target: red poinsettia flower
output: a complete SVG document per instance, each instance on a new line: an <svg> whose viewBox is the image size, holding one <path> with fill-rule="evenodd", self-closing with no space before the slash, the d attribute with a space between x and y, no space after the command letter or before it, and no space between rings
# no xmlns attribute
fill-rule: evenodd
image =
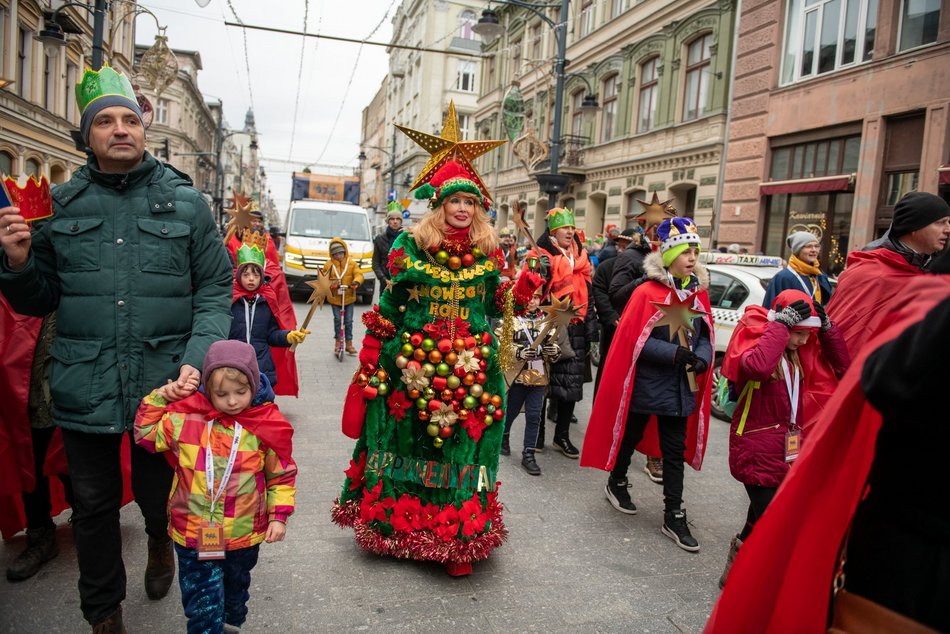
<svg viewBox="0 0 950 634"><path fill-rule="evenodd" d="M444 541L451 541L457 537L460 525L460 521L458 509L451 505L449 505L439 513L436 519L438 523L435 529L436 534Z"/></svg>
<svg viewBox="0 0 950 634"><path fill-rule="evenodd" d="M390 497L379 499L382 492L382 483L380 482L372 489L368 489L364 492L364 496L360 506L360 515L362 520L367 523L376 520L387 521L387 516L386 511L393 508L397 502Z"/></svg>
<svg viewBox="0 0 950 634"><path fill-rule="evenodd" d="M348 489L352 491L364 486L365 482L366 451L362 451L357 462L350 458L350 467L344 471L346 475L351 481Z"/></svg>
<svg viewBox="0 0 950 634"><path fill-rule="evenodd" d="M418 517L422 507L417 497L407 494L403 494L396 504L390 517L390 523L396 531L403 532L411 532L416 529L418 522Z"/></svg>
<svg viewBox="0 0 950 634"><path fill-rule="evenodd" d="M477 495L463 504L459 514L462 524L462 532L464 536L471 536L483 531L488 520L487 514L482 512L482 507Z"/></svg>
<svg viewBox="0 0 950 634"><path fill-rule="evenodd" d="M412 404L403 391L397 390L392 392L387 402L389 409L389 415L394 417L396 421L401 421L405 416L406 411Z"/></svg>
<svg viewBox="0 0 950 634"><path fill-rule="evenodd" d="M405 261L406 257L404 248L400 247L400 248L391 250L388 256L387 268L394 277L399 271L404 270L406 266Z"/></svg>
<svg viewBox="0 0 950 634"><path fill-rule="evenodd" d="M427 529L432 529L437 525L440 509L438 505L430 503L425 505L420 505L420 511L416 518L417 523L414 527L418 530Z"/></svg>
<svg viewBox="0 0 950 634"><path fill-rule="evenodd" d="M479 419L479 417L474 415L470 415L463 421L462 425L470 436L475 442L479 442L483 432L486 427L483 420Z"/></svg>
<svg viewBox="0 0 950 634"><path fill-rule="evenodd" d="M423 331L435 340L446 338L453 339L452 328L452 322L447 319L438 319L434 322L423 326ZM454 320L454 337L467 337L471 335L470 326L469 322L456 317Z"/></svg>

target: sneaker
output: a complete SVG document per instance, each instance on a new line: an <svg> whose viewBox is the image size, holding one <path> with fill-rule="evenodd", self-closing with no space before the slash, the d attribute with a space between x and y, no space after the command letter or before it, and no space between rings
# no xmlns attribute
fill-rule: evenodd
<svg viewBox="0 0 950 634"><path fill-rule="evenodd" d="M654 483L661 484L663 483L663 472L662 459L650 457L648 455L644 469L644 471Z"/></svg>
<svg viewBox="0 0 950 634"><path fill-rule="evenodd" d="M534 452L524 452L521 464L528 474L535 476L541 476L541 471L535 459Z"/></svg>
<svg viewBox="0 0 950 634"><path fill-rule="evenodd" d="M544 446L543 441L538 441L534 449L535 453L543 453L544 451Z"/></svg>
<svg viewBox="0 0 950 634"><path fill-rule="evenodd" d="M664 523L661 530L662 533L674 541L680 548L689 552L698 552L700 548L696 539L692 536L688 526L686 514L683 510L677 510L664 512Z"/></svg>
<svg viewBox="0 0 950 634"><path fill-rule="evenodd" d="M637 507L633 502L628 492L629 484L626 478L616 479L610 476L605 487L605 491L607 499L614 508L623 513L633 515L637 513Z"/></svg>
<svg viewBox="0 0 950 634"><path fill-rule="evenodd" d="M573 445L567 436L559 439L555 439L553 442L554 446L564 455L569 458L578 459L580 455L580 451Z"/></svg>
<svg viewBox="0 0 950 634"><path fill-rule="evenodd" d="M502 439L501 450L500 452L502 456L510 456L511 454L509 439L509 434L504 434Z"/></svg>
<svg viewBox="0 0 950 634"><path fill-rule="evenodd" d="M27 548L16 557L6 571L6 576L9 581L13 582L25 580L35 575L45 563L56 557L58 553L55 532L55 527L43 527L32 529L27 529Z"/></svg>

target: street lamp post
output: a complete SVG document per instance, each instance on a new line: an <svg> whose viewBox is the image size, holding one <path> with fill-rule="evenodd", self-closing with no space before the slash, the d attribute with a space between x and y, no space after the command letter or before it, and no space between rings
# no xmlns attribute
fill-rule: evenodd
<svg viewBox="0 0 950 634"><path fill-rule="evenodd" d="M549 206L555 206L558 194L566 189L568 178L559 172L562 115L566 60L566 43L569 0L560 0L560 4L533 3L522 0L491 0L499 4L506 4L523 8L533 13L554 30L556 42L555 77L555 100L550 143L550 164L548 173L535 175L541 190L547 194ZM500 24L495 13L490 8L482 11L482 16L472 29L489 43L501 34L503 28ZM540 9L559 7L559 14L557 24L548 18Z"/></svg>
<svg viewBox="0 0 950 634"><path fill-rule="evenodd" d="M104 55L103 48L106 0L95 0L93 8L84 3L76 2L66 2L53 11L52 16L44 22L44 27L39 33L36 39L48 45L59 46L65 45L65 35L61 26L57 21L60 11L70 6L84 9L92 13L94 18L93 25L92 52L92 69L97 71L102 67Z"/></svg>

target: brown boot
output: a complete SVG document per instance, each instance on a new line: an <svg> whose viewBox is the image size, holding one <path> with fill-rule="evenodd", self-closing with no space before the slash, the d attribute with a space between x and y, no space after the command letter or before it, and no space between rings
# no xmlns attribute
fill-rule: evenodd
<svg viewBox="0 0 950 634"><path fill-rule="evenodd" d="M58 556L58 549L56 541L55 527L42 527L33 529L27 529L27 548L15 558L11 565L6 570L7 579L12 582L25 580L36 574L44 563Z"/></svg>
<svg viewBox="0 0 950 634"><path fill-rule="evenodd" d="M121 604L111 615L104 620L97 623L93 626L93 634L128 634L123 622Z"/></svg>
<svg viewBox="0 0 950 634"><path fill-rule="evenodd" d="M719 581L719 585L720 589L724 588L731 568L733 564L738 551L742 544L742 540L740 540L738 535L735 535L732 539L724 570Z"/></svg>
<svg viewBox="0 0 950 634"><path fill-rule="evenodd" d="M146 595L154 601L165 597L171 585L175 572L175 562L172 541L167 536L164 540L148 537L148 560L144 576Z"/></svg>
<svg viewBox="0 0 950 634"><path fill-rule="evenodd" d="M353 345L352 340L347 340L345 343L345 350L347 354L352 355L356 355L358 351Z"/></svg>

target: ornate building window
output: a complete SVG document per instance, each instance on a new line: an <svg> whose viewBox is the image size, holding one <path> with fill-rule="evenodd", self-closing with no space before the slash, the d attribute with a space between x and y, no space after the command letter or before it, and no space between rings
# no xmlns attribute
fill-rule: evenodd
<svg viewBox="0 0 950 634"><path fill-rule="evenodd" d="M938 34L941 8L941 0L902 0L901 5L899 50L901 51L935 42Z"/></svg>
<svg viewBox="0 0 950 634"><path fill-rule="evenodd" d="M618 75L613 75L602 82L603 102L601 137L601 141L604 142L611 140L615 134L616 118L617 111Z"/></svg>
<svg viewBox="0 0 950 634"><path fill-rule="evenodd" d="M687 62L685 80L685 94L682 120L687 121L692 120L702 116L707 112L709 104L709 96L711 56L712 34L708 33L695 38L687 47Z"/></svg>
<svg viewBox="0 0 950 634"><path fill-rule="evenodd" d="M476 15L474 11L466 10L459 13L459 38L467 40L475 40L475 34L472 28L476 21Z"/></svg>
<svg viewBox="0 0 950 634"><path fill-rule="evenodd" d="M642 63L640 67L640 85L638 106L637 132L647 132L655 126L659 86L659 57L655 56Z"/></svg>
<svg viewBox="0 0 950 634"><path fill-rule="evenodd" d="M782 64L781 83L786 84L809 78L857 63L870 60L873 50L879 0L788 0Z"/></svg>
<svg viewBox="0 0 950 634"><path fill-rule="evenodd" d="M463 92L473 92L476 90L475 77L475 71L476 65L474 61L470 60L459 59L457 62L457 70L456 89Z"/></svg>

